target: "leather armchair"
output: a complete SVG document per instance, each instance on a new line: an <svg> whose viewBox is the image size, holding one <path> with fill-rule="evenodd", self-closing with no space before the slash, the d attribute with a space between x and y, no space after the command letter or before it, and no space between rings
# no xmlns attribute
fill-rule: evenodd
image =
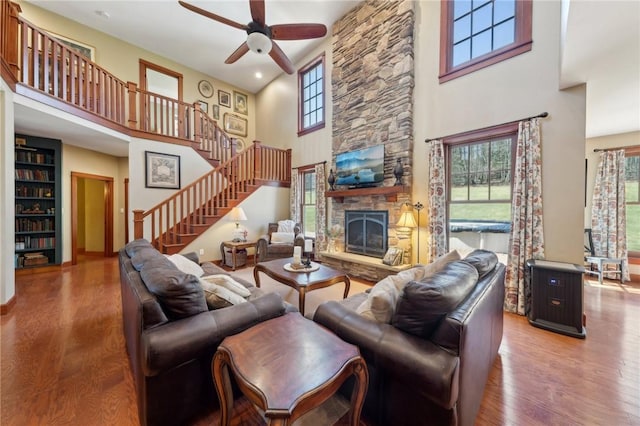
<svg viewBox="0 0 640 426"><path fill-rule="evenodd" d="M258 240L256 250L257 261L260 262L281 258L292 257L295 246L299 246L304 249L304 237L302 233L302 229L299 223L295 223L294 230L295 238L292 244L281 243L275 244L272 243L272 234L278 231L278 223L269 223L268 226L267 234L261 236Z"/></svg>

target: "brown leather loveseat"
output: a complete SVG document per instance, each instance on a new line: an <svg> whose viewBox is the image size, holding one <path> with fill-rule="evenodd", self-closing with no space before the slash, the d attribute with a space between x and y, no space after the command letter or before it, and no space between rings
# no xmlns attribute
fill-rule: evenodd
<svg viewBox="0 0 640 426"><path fill-rule="evenodd" d="M314 321L327 327L344 340L358 346L367 363L370 380L363 413L378 425L473 425L482 400L484 388L500 346L503 330L503 309L505 268L491 251L476 250L464 259L448 263L431 276L407 283L401 292L389 323L372 320L355 311L370 295L363 293L352 296L340 302L331 301L320 305L314 316Z"/></svg>
<svg viewBox="0 0 640 426"><path fill-rule="evenodd" d="M119 253L120 275L122 299L123 325L127 351L135 383L140 423L144 425L184 425L206 412L217 408L218 404L211 373L211 360L218 346L225 337L242 331L258 323L281 315L291 308L275 293L266 294L252 284L234 277L235 281L245 286L250 292L246 302L209 311L197 278L180 270L145 240L140 239L127 244ZM205 275L226 274L224 270L211 263L206 262L201 265ZM190 254L188 258L197 263L197 256ZM169 284L161 289L161 283Z"/></svg>

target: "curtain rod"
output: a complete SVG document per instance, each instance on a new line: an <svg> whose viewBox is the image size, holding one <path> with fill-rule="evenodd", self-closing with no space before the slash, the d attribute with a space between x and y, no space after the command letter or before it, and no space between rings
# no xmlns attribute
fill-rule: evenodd
<svg viewBox="0 0 640 426"><path fill-rule="evenodd" d="M548 116L550 114L547 112L543 112L539 114L534 116L533 116L517 120L515 120L507 122L497 125L490 126L480 129L476 129L478 130L482 130L490 128L504 125L514 123L521 121L528 120L535 118L544 118ZM427 139L423 142L427 143L435 140L444 138L453 135L446 135L448 136L443 136L435 138Z"/></svg>
<svg viewBox="0 0 640 426"><path fill-rule="evenodd" d="M603 152L617 150L629 150L631 149L635 151L636 149L640 148L640 145L633 145L631 146L614 147L608 148L596 148L592 151L595 152Z"/></svg>

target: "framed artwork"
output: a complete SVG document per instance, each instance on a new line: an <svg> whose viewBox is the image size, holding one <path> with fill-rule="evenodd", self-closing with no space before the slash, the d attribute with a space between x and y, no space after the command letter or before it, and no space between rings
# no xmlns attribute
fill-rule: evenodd
<svg viewBox="0 0 640 426"><path fill-rule="evenodd" d="M212 105L212 113L213 119L218 120L219 120L220 110L220 109L219 105Z"/></svg>
<svg viewBox="0 0 640 426"><path fill-rule="evenodd" d="M247 128L248 124L247 119L230 113L224 113L224 129L227 133L242 136L247 136Z"/></svg>
<svg viewBox="0 0 640 426"><path fill-rule="evenodd" d="M78 53L88 58L93 62L95 62L95 58L96 52L95 47L66 37L47 30L50 35L58 41L77 53Z"/></svg>
<svg viewBox="0 0 640 426"><path fill-rule="evenodd" d="M145 187L150 188L176 189L180 189L180 157L176 155L145 151Z"/></svg>
<svg viewBox="0 0 640 426"><path fill-rule="evenodd" d="M246 115L248 114L247 95L239 92L233 91L234 97L234 112L240 113Z"/></svg>
<svg viewBox="0 0 640 426"><path fill-rule="evenodd" d="M389 247L383 259L383 264L391 266L396 266L402 264L403 252L402 248L394 247Z"/></svg>
<svg viewBox="0 0 640 426"><path fill-rule="evenodd" d="M213 87L210 82L209 82L205 80L201 80L198 84L198 90L201 95L206 98L211 98L213 95L214 91Z"/></svg>
<svg viewBox="0 0 640 426"><path fill-rule="evenodd" d="M197 101L199 105L201 110L206 114L208 113L208 103L204 101L200 100Z"/></svg>
<svg viewBox="0 0 640 426"><path fill-rule="evenodd" d="M222 90L218 90L218 102L220 106L231 107L231 98L230 93Z"/></svg>
<svg viewBox="0 0 640 426"><path fill-rule="evenodd" d="M240 152L244 150L245 148L245 143L243 139L239 138L233 138L232 140L235 145L236 149L235 147L236 152Z"/></svg>

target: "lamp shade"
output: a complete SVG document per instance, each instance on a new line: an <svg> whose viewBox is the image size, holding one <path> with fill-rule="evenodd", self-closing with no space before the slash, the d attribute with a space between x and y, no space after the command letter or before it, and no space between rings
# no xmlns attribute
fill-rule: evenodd
<svg viewBox="0 0 640 426"><path fill-rule="evenodd" d="M409 228L413 228L417 227L417 226L413 213L410 211L406 211L401 214L399 221L397 222L396 226L401 227Z"/></svg>
<svg viewBox="0 0 640 426"><path fill-rule="evenodd" d="M236 225L239 221L243 221L247 220L245 213L241 207L233 207L229 215L229 219L232 221L236 222Z"/></svg>

